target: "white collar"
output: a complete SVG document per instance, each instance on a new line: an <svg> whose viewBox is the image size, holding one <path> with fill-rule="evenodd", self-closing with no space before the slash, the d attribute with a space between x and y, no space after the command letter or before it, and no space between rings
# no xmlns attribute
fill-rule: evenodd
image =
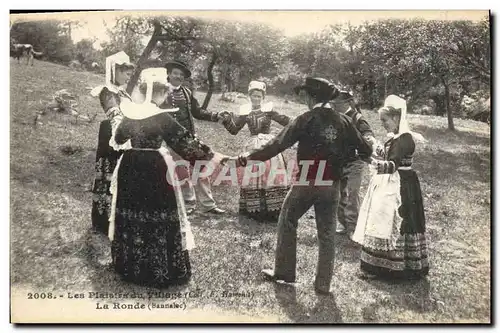
<svg viewBox="0 0 500 333"><path fill-rule="evenodd" d="M239 115L248 115L252 110L252 105L251 103L247 103L240 106L239 111ZM256 110L259 110L263 112L269 112L273 110L273 103L271 102L267 102L269 103L262 104L260 108Z"/></svg>
<svg viewBox="0 0 500 333"><path fill-rule="evenodd" d="M179 110L178 108L170 109L161 109L155 104L151 102L135 103L132 101L127 100L123 100L120 104L120 108L124 116L130 119L137 120L145 119L161 113L170 112L174 112Z"/></svg>
<svg viewBox="0 0 500 333"><path fill-rule="evenodd" d="M170 83L167 83L170 85L171 89L175 91L181 88L182 85L175 86Z"/></svg>
<svg viewBox="0 0 500 333"><path fill-rule="evenodd" d="M331 103L327 103L323 105L323 103L319 103L315 105L314 105L313 109L321 107L326 108L332 109L330 108L332 108L330 104Z"/></svg>
<svg viewBox="0 0 500 333"><path fill-rule="evenodd" d="M110 84L106 85L101 85L96 87L91 90L90 94L94 97L98 97L101 92L103 88L107 88L110 91L116 94L123 93L124 93L124 95L131 99L131 97L127 92L123 86L118 86Z"/></svg>

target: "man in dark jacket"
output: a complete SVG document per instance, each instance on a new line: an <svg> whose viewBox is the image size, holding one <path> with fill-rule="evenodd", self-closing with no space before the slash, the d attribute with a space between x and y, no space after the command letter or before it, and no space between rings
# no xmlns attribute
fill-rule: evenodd
<svg viewBox="0 0 500 333"><path fill-rule="evenodd" d="M328 102L338 96L339 92L328 80L320 78L307 78L304 86L294 88L297 95L301 90L305 91L309 111L302 114L286 127L271 141L261 148L239 156L237 160L237 165L245 166L249 161L265 161L278 154L298 142L297 155L299 166L299 174L296 178L301 180L293 184L283 204L278 223L278 235L274 270L268 269L262 271L265 276L273 281L282 280L292 284L296 279L296 238L298 220L314 205L319 243L318 267L315 282L315 291L320 294L329 294L331 280L333 275L334 257L335 215L337 211L339 196L339 188L342 171L348 157L349 147L356 147L360 156L368 158L372 152L372 147L353 126L347 116L334 111Z"/></svg>
<svg viewBox="0 0 500 333"><path fill-rule="evenodd" d="M179 108L178 112L170 113L180 124L195 135L194 119L216 122L220 120L219 114L207 111L201 108L196 98L194 98L192 91L183 85L185 79L190 77L191 73L186 64L180 61L170 61L165 66L167 70L169 83L173 86L173 91L159 108ZM217 207L211 191L210 177L202 177L200 172L200 176L193 185L193 183L190 176L186 186L182 186L182 190L188 214L194 211L196 204L196 198L202 207L203 212L207 212L217 214L223 214L225 211Z"/></svg>
<svg viewBox="0 0 500 333"><path fill-rule="evenodd" d="M359 157L356 151L356 147L350 147L349 154L342 175L340 186L341 195L338 210L338 220L336 232L340 234L346 233L348 229L354 230L356 225L360 206L360 197L359 193L365 166L365 164ZM340 91L340 92L334 107L335 110L344 114L350 118L352 123L366 140L374 147L377 145L372 129L365 119L354 101L354 97L352 93L347 91Z"/></svg>

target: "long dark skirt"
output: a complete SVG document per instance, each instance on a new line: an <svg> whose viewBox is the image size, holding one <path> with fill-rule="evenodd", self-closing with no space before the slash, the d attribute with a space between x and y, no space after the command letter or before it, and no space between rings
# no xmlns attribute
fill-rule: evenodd
<svg viewBox="0 0 500 333"><path fill-rule="evenodd" d="M107 235L108 231L112 197L110 191L111 178L116 165L121 153L120 151L116 151L109 146L109 141L112 135L110 120L101 121L98 137L98 142L96 154L95 171L95 177L92 190L93 194L92 213L91 212L92 222L92 226L95 231L103 233Z"/></svg>
<svg viewBox="0 0 500 333"><path fill-rule="evenodd" d="M258 221L263 222L277 223L279 218L281 207L290 188L289 186L277 187L265 189L263 188L240 188L239 210L239 214L243 215Z"/></svg>
<svg viewBox="0 0 500 333"><path fill-rule="evenodd" d="M246 216L261 222L266 222L277 223L283 203L291 187L283 175L278 175L272 179L275 180L270 187L268 182L273 172L272 168L276 165L279 171L286 171L286 163L282 154L278 155L264 162L265 166L265 170L260 177L252 177L247 185L243 183L245 173L252 169L241 168L237 168L239 185L241 185L239 203L239 214ZM258 171L258 166L252 166L254 174Z"/></svg>
<svg viewBox="0 0 500 333"><path fill-rule="evenodd" d="M169 285L187 282L191 275L191 269L188 251L182 251L181 229L174 189L167 182L166 178L167 166L162 156L157 151L147 151L129 150L124 152L118 171L118 184L114 239L112 243L112 252L114 268L125 280L133 283L161 288Z"/></svg>
<svg viewBox="0 0 500 333"><path fill-rule="evenodd" d="M361 254L361 269L368 273L377 275L383 278L394 279L417 279L427 275L429 271L428 253L426 237L426 224L422 197L420 185L417 174L412 170L399 170L401 181L401 196L402 204L399 210L400 214L403 219L401 226L401 235L397 242L396 249L392 251L376 251L363 247Z"/></svg>

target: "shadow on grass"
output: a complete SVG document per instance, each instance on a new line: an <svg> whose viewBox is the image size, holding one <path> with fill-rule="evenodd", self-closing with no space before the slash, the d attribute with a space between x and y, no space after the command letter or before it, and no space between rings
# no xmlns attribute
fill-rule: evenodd
<svg viewBox="0 0 500 333"><path fill-rule="evenodd" d="M310 307L300 303L297 298L297 291L295 287L286 285L274 284L274 288L275 296L280 306L289 318L296 323L342 323L342 318L341 313L336 303L334 296L317 296L315 304L312 310Z"/></svg>
<svg viewBox="0 0 500 333"><path fill-rule="evenodd" d="M335 242L335 248L336 254L335 258L336 262L344 262L357 263L360 259L360 255L361 245L354 242L346 235L336 235Z"/></svg>
<svg viewBox="0 0 500 333"><path fill-rule="evenodd" d="M432 312L436 310L437 303L431 296L430 292L431 288L430 281L426 278L415 281L404 280L398 281L372 280L368 282L371 286L389 295L389 297L383 297L376 300L365 307L362 312L365 320L370 321L374 319L369 314L373 312L373 309L379 309L385 307L397 308L414 311L420 313ZM383 317L378 319L383 321Z"/></svg>
<svg viewBox="0 0 500 333"><path fill-rule="evenodd" d="M231 231L232 229L246 236L249 244L252 241L258 241L254 248L259 251L263 251L269 254L274 254L276 246L278 227L278 223L258 221L247 216L232 214L227 214L221 217L216 217L209 221L203 219L202 214L194 215L190 220L192 225L201 229L220 230ZM334 239L335 247L336 261L345 262L357 262L359 258L360 245L350 240L347 234L342 235L336 234ZM306 214L300 219L299 224L308 224L312 223L312 233L303 233L297 229L297 247L304 246L310 248L314 251L318 251L318 239L314 216L311 218Z"/></svg>

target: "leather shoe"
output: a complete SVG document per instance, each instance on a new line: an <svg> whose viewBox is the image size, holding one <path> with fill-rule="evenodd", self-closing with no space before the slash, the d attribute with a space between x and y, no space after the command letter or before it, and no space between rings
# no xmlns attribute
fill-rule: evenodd
<svg viewBox="0 0 500 333"><path fill-rule="evenodd" d="M319 295L332 296L333 296L333 292L329 289L325 289L315 286L315 293Z"/></svg>
<svg viewBox="0 0 500 333"><path fill-rule="evenodd" d="M265 269L261 271L264 276L267 280L273 281L277 281L281 280L285 282L286 283L295 283L295 279L288 279L278 276L275 275L274 270L270 269Z"/></svg>
<svg viewBox="0 0 500 333"><path fill-rule="evenodd" d="M339 223L337 223L336 232L338 234L345 234L347 233L347 229L343 224Z"/></svg>
<svg viewBox="0 0 500 333"><path fill-rule="evenodd" d="M369 281L372 280L379 280L380 278L380 277L374 274L367 273L365 272L360 272L362 273L358 273L357 276L360 279Z"/></svg>
<svg viewBox="0 0 500 333"><path fill-rule="evenodd" d="M214 208L208 211L207 212L207 213L218 214L222 214L226 213L226 211L217 207L214 207Z"/></svg>

